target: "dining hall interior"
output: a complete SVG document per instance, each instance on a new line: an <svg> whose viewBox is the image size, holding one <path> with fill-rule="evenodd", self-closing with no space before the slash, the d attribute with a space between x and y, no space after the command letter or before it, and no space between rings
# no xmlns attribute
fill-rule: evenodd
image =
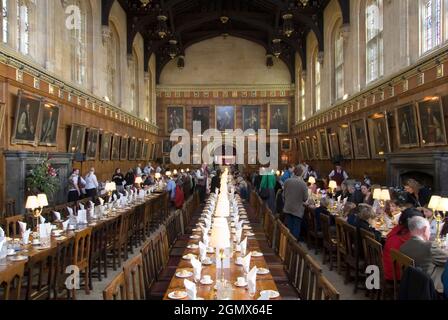
<svg viewBox="0 0 448 320"><path fill-rule="evenodd" d="M0 0L0 300L380 300L443 300L448 298L448 179L447 117L448 113L448 0Z"/></svg>

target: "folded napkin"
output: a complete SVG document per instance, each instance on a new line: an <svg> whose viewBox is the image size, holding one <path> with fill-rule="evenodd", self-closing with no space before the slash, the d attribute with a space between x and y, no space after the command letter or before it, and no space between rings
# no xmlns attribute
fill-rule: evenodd
<svg viewBox="0 0 448 320"><path fill-rule="evenodd" d="M53 211L54 217L55 215L55 220L57 221L61 221L61 213L59 212Z"/></svg>
<svg viewBox="0 0 448 320"><path fill-rule="evenodd" d="M139 192L139 196L140 198L144 198L145 196L145 190L141 189Z"/></svg>
<svg viewBox="0 0 448 320"><path fill-rule="evenodd" d="M242 262L243 268L245 272L249 272L250 268L251 256L253 254L249 253L247 256L243 257Z"/></svg>
<svg viewBox="0 0 448 320"><path fill-rule="evenodd" d="M67 220L62 223L63 227L64 232L65 231L67 230L69 225L70 219Z"/></svg>
<svg viewBox="0 0 448 320"><path fill-rule="evenodd" d="M87 214L86 210L78 210L78 214L76 218L77 219L77 223L80 224L87 224Z"/></svg>
<svg viewBox="0 0 448 320"><path fill-rule="evenodd" d="M263 291L260 293L260 297L256 300L270 300L270 292L268 291Z"/></svg>
<svg viewBox="0 0 448 320"><path fill-rule="evenodd" d="M72 216L74 213L73 209L71 207L67 207L67 210L70 216Z"/></svg>
<svg viewBox="0 0 448 320"><path fill-rule="evenodd" d="M1 241L0 239L0 259L2 259L6 257L7 255L7 250L3 250L4 246L6 246L6 239L2 239Z"/></svg>
<svg viewBox="0 0 448 320"><path fill-rule="evenodd" d="M255 293L256 289L256 281L258 268L255 265L250 271L247 276L247 280L248 284L249 292L251 292Z"/></svg>
<svg viewBox="0 0 448 320"><path fill-rule="evenodd" d="M193 282L187 279L185 279L184 282L184 286L185 286L188 297L191 300L196 300L197 291L196 284Z"/></svg>
<svg viewBox="0 0 448 320"><path fill-rule="evenodd" d="M190 260L190 261L192 265L194 274L194 278L200 280L201 278L202 265L200 261L194 257Z"/></svg>
<svg viewBox="0 0 448 320"><path fill-rule="evenodd" d="M113 199L113 197L109 197L108 202L108 203L112 203Z"/></svg>
<svg viewBox="0 0 448 320"><path fill-rule="evenodd" d="M89 200L89 204L90 208L94 208L95 206L94 202L90 201Z"/></svg>
<svg viewBox="0 0 448 320"><path fill-rule="evenodd" d="M41 239L43 238L47 238L51 237L51 233L52 227L50 223L39 224L39 235Z"/></svg>
<svg viewBox="0 0 448 320"><path fill-rule="evenodd" d="M199 244L199 257L200 261L203 261L206 257L207 251L207 247L204 243L200 241Z"/></svg>
<svg viewBox="0 0 448 320"><path fill-rule="evenodd" d="M204 221L206 225L206 228L210 229L211 227L211 220L207 218L205 218Z"/></svg>
<svg viewBox="0 0 448 320"><path fill-rule="evenodd" d="M79 203L79 206L81 210L84 210L85 208L83 204L81 203Z"/></svg>
<svg viewBox="0 0 448 320"><path fill-rule="evenodd" d="M27 227L27 224L24 222L19 221L18 223L21 231L21 233L25 232Z"/></svg>
<svg viewBox="0 0 448 320"><path fill-rule="evenodd" d="M26 231L22 233L22 242L25 246L26 245L29 243L29 239L31 232L31 230L30 229L26 230Z"/></svg>
<svg viewBox="0 0 448 320"><path fill-rule="evenodd" d="M240 243L241 242L242 232L243 231L242 228L241 229L237 229L236 232L236 239L237 243Z"/></svg>
<svg viewBox="0 0 448 320"><path fill-rule="evenodd" d="M116 201L118 200L117 194L113 194L113 200Z"/></svg>
<svg viewBox="0 0 448 320"><path fill-rule="evenodd" d="M209 245L209 238L208 234L204 234L203 237L203 242L207 248Z"/></svg>
<svg viewBox="0 0 448 320"><path fill-rule="evenodd" d="M237 223L235 225L236 230L239 230L243 228L244 220L240 221Z"/></svg>
<svg viewBox="0 0 448 320"><path fill-rule="evenodd" d="M88 216L92 219L96 219L95 208L96 207L92 207L87 210L88 214Z"/></svg>
<svg viewBox="0 0 448 320"><path fill-rule="evenodd" d="M40 222L40 224L44 224L46 221L46 220L43 216L39 216Z"/></svg>
<svg viewBox="0 0 448 320"><path fill-rule="evenodd" d="M5 237L5 233L1 226L0 227L0 239L3 239Z"/></svg>
<svg viewBox="0 0 448 320"><path fill-rule="evenodd" d="M98 199L100 203L101 206L105 205L104 204L104 199L100 197Z"/></svg>
<svg viewBox="0 0 448 320"><path fill-rule="evenodd" d="M338 203L340 203L342 198L342 196L338 196L337 199Z"/></svg>
<svg viewBox="0 0 448 320"><path fill-rule="evenodd" d="M243 241L242 240L240 244L241 248L241 254L244 255L246 254L247 248L247 236Z"/></svg>

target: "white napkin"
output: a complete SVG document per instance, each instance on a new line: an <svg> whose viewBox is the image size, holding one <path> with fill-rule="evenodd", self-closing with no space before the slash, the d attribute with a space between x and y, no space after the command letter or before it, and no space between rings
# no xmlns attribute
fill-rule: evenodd
<svg viewBox="0 0 448 320"><path fill-rule="evenodd" d="M256 300L270 300L270 295L269 291L263 291L260 293L260 297Z"/></svg>
<svg viewBox="0 0 448 320"><path fill-rule="evenodd" d="M249 273L248 272L247 279L249 291L255 292L256 290L256 280L258 268L255 265Z"/></svg>
<svg viewBox="0 0 448 320"><path fill-rule="evenodd" d="M31 230L30 229L26 230L26 231L22 233L22 242L25 246L26 245L29 243L29 237L31 233Z"/></svg>
<svg viewBox="0 0 448 320"><path fill-rule="evenodd" d="M200 261L194 257L190 260L190 261L192 265L194 274L194 277L197 279L201 279L201 277L202 265Z"/></svg>
<svg viewBox="0 0 448 320"><path fill-rule="evenodd" d="M46 221L46 220L43 216L39 216L40 222L40 224L44 224Z"/></svg>
<svg viewBox="0 0 448 320"><path fill-rule="evenodd" d="M19 221L18 223L20 227L21 233L25 232L27 227L27 224L24 222Z"/></svg>
<svg viewBox="0 0 448 320"><path fill-rule="evenodd" d="M211 220L209 218L205 218L205 221L204 219L206 226L206 228L210 229L211 225Z"/></svg>
<svg viewBox="0 0 448 320"><path fill-rule="evenodd" d="M94 202L90 201L89 202L90 208L94 208L95 206Z"/></svg>
<svg viewBox="0 0 448 320"><path fill-rule="evenodd" d="M339 204L341 201L342 196L338 196L337 200Z"/></svg>
<svg viewBox="0 0 448 320"><path fill-rule="evenodd" d="M207 251L207 247L204 243L200 241L199 244L199 253L200 251L199 257L200 261L203 261L206 257Z"/></svg>
<svg viewBox="0 0 448 320"><path fill-rule="evenodd" d="M2 250L4 245L6 244L6 240L5 239L1 239L3 240L0 240L0 258L2 259L6 257L7 253L7 252L5 249L4 251ZM4 252L3 256L2 253L2 252Z"/></svg>
<svg viewBox="0 0 448 320"><path fill-rule="evenodd" d="M116 201L117 201L118 198L116 194L113 194L113 200Z"/></svg>
<svg viewBox="0 0 448 320"><path fill-rule="evenodd" d="M126 190L124 190L125 196L128 197L129 196L129 192Z"/></svg>
<svg viewBox="0 0 448 320"><path fill-rule="evenodd" d="M84 210L85 208L83 204L81 203L79 203L80 210Z"/></svg>
<svg viewBox="0 0 448 320"><path fill-rule="evenodd" d="M203 235L203 242L207 248L209 245L209 238L208 234L204 234L206 235Z"/></svg>
<svg viewBox="0 0 448 320"><path fill-rule="evenodd" d="M87 214L86 210L78 210L78 214L76 220L77 218L77 223L82 224L87 224Z"/></svg>
<svg viewBox="0 0 448 320"><path fill-rule="evenodd" d="M244 272L249 272L250 268L251 256L252 255L250 252L247 256L243 257L242 261L243 269L246 271Z"/></svg>
<svg viewBox="0 0 448 320"><path fill-rule="evenodd" d="M0 227L0 239L3 239L5 237L5 233L1 226Z"/></svg>
<svg viewBox="0 0 448 320"><path fill-rule="evenodd" d="M64 232L65 231L67 230L69 225L70 219L67 220L62 223L63 227Z"/></svg>
<svg viewBox="0 0 448 320"><path fill-rule="evenodd" d="M184 286L185 286L188 297L191 300L196 300L197 290L196 285L194 282L190 281L187 279L185 279L184 282Z"/></svg>
<svg viewBox="0 0 448 320"><path fill-rule="evenodd" d="M244 255L246 254L247 248L247 236L243 241L242 240L240 244L241 248L241 254Z"/></svg>
<svg viewBox="0 0 448 320"><path fill-rule="evenodd" d="M39 224L39 232L40 238L47 238L51 236L51 230L52 228L50 223Z"/></svg>
<svg viewBox="0 0 448 320"><path fill-rule="evenodd" d="M242 232L243 231L242 228L241 229L237 229L236 232L236 239L238 244L241 242Z"/></svg>
<svg viewBox="0 0 448 320"><path fill-rule="evenodd" d="M240 221L237 223L235 225L236 230L239 230L243 228L244 220Z"/></svg>
<svg viewBox="0 0 448 320"><path fill-rule="evenodd" d="M61 221L61 213L59 212L53 211L53 213L55 217L56 221Z"/></svg>
<svg viewBox="0 0 448 320"><path fill-rule="evenodd" d="M145 196L145 190L141 189L139 192L139 196L140 198L144 198Z"/></svg>
<svg viewBox="0 0 448 320"><path fill-rule="evenodd" d="M104 204L104 199L100 197L99 199L98 197L101 206L105 205Z"/></svg>
<svg viewBox="0 0 448 320"><path fill-rule="evenodd" d="M113 199L113 197L109 197L108 202L108 203L112 203Z"/></svg>

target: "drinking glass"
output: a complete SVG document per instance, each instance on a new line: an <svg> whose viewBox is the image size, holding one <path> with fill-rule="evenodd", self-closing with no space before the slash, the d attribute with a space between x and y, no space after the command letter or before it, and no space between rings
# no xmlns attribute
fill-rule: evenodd
<svg viewBox="0 0 448 320"><path fill-rule="evenodd" d="M256 293L256 281L253 285L249 284L248 288L249 294L251 298L254 298Z"/></svg>

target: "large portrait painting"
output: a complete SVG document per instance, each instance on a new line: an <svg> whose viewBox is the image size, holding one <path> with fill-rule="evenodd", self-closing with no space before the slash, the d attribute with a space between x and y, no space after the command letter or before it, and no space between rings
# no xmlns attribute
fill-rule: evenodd
<svg viewBox="0 0 448 320"><path fill-rule="evenodd" d="M269 105L268 112L268 126L269 130L278 130L278 134L289 134L289 105L285 104L276 104L274 105Z"/></svg>
<svg viewBox="0 0 448 320"><path fill-rule="evenodd" d="M319 146L318 137L316 136L312 136L311 138L312 146L313 160L319 160L320 158L319 150Z"/></svg>
<svg viewBox="0 0 448 320"><path fill-rule="evenodd" d="M69 144L68 148L68 152L71 153L77 154L78 153L83 153L85 140L86 127L82 125L74 124L72 124L71 129Z"/></svg>
<svg viewBox="0 0 448 320"><path fill-rule="evenodd" d="M420 131L421 142L423 147L427 147L445 145L447 144L446 132L443 108L442 101L440 97L435 97L418 103L418 117L420 125L419 127Z"/></svg>
<svg viewBox="0 0 448 320"><path fill-rule="evenodd" d="M171 107L167 107L166 114L166 122L167 134L171 134L174 130L179 129L184 129L185 127L185 111L183 106L169 106Z"/></svg>
<svg viewBox="0 0 448 320"><path fill-rule="evenodd" d="M151 160L155 160L155 145L153 142L150 147L149 156Z"/></svg>
<svg viewBox="0 0 448 320"><path fill-rule="evenodd" d="M86 160L95 160L96 158L98 148L99 138L99 129L90 128L88 134L87 144L86 153Z"/></svg>
<svg viewBox="0 0 448 320"><path fill-rule="evenodd" d="M395 116L396 120L397 136L398 146L401 148L406 148L419 147L419 142L417 122L417 118L414 104L410 104L399 107L396 110Z"/></svg>
<svg viewBox="0 0 448 320"><path fill-rule="evenodd" d="M307 155L308 160L314 160L313 158L314 154L313 153L313 149L311 139L311 137L307 136L305 139L305 143Z"/></svg>
<svg viewBox="0 0 448 320"><path fill-rule="evenodd" d="M101 139L101 143L100 160L104 161L109 160L110 160L111 156L111 150L112 138L112 134L110 133L103 133Z"/></svg>
<svg viewBox="0 0 448 320"><path fill-rule="evenodd" d="M207 130L210 129L210 108L208 107L195 107L193 108L192 109L192 129L193 127L193 123L197 121L201 123L201 133L202 133Z"/></svg>
<svg viewBox="0 0 448 320"><path fill-rule="evenodd" d="M217 130L221 131L230 130L234 130L235 128L235 119L236 115L235 108L234 106L217 106L215 111L216 117L216 126Z"/></svg>
<svg viewBox="0 0 448 320"><path fill-rule="evenodd" d="M46 103L41 106L42 110L41 111L40 124L38 127L40 128L39 139L39 145L47 146L52 147L57 146L57 135L58 131L60 110L60 106L59 106Z"/></svg>
<svg viewBox="0 0 448 320"><path fill-rule="evenodd" d="M163 141L162 152L166 154L169 154L170 153L173 146L173 142L169 139L164 139Z"/></svg>
<svg viewBox="0 0 448 320"><path fill-rule="evenodd" d="M284 151L291 151L292 147L292 140L290 139L282 139L281 142L281 150Z"/></svg>
<svg viewBox="0 0 448 320"><path fill-rule="evenodd" d="M142 139L138 139L136 143L136 160L142 160L143 139L142 141Z"/></svg>
<svg viewBox="0 0 448 320"><path fill-rule="evenodd" d="M149 148L149 144L148 142L144 142L143 146L142 155L142 160L148 160Z"/></svg>
<svg viewBox="0 0 448 320"><path fill-rule="evenodd" d="M128 154L129 142L129 138L127 137L123 137L121 138L120 153L120 160L123 161L128 159Z"/></svg>
<svg viewBox="0 0 448 320"><path fill-rule="evenodd" d="M330 159L330 155L329 148L327 133L326 129L320 129L322 130L318 130L317 134L319 146L319 149L320 159L325 160L326 160Z"/></svg>
<svg viewBox="0 0 448 320"><path fill-rule="evenodd" d="M301 158L304 160L310 160L309 157L307 148L305 140L301 140L300 142L300 146Z"/></svg>
<svg viewBox="0 0 448 320"><path fill-rule="evenodd" d="M260 106L243 106L242 111L243 131L245 131L249 129L252 129L257 132L261 127L260 120Z"/></svg>
<svg viewBox="0 0 448 320"><path fill-rule="evenodd" d="M339 138L341 155L342 155L344 159L353 159L353 150L352 143L351 128L349 124L342 124L339 128Z"/></svg>
<svg viewBox="0 0 448 320"><path fill-rule="evenodd" d="M341 156L340 148L339 143L338 134L335 132L330 132L328 136L329 140L330 149L332 158L337 158Z"/></svg>
<svg viewBox="0 0 448 320"><path fill-rule="evenodd" d="M120 159L120 145L121 139L119 135L113 135L112 142L112 147L111 160L116 161Z"/></svg>
<svg viewBox="0 0 448 320"><path fill-rule="evenodd" d="M21 91L19 91L17 101L17 108L15 118L11 144L27 144L35 146L37 145L37 139L38 125L40 118L41 112L41 108L42 100L37 98L26 95Z"/></svg>
<svg viewBox="0 0 448 320"><path fill-rule="evenodd" d="M366 127L366 123L364 119L360 119L355 121L351 123L352 129L353 139L354 151L354 155L356 159L370 159L370 152L368 142L368 137Z"/></svg>
<svg viewBox="0 0 448 320"><path fill-rule="evenodd" d="M6 112L6 105L2 103L0 105L0 138L1 140L3 129L3 125Z"/></svg>
<svg viewBox="0 0 448 320"><path fill-rule="evenodd" d="M372 154L372 158L376 159L385 157L385 154L390 152L390 143L388 123L387 115L384 113L376 113L369 117L368 122L370 141Z"/></svg>
<svg viewBox="0 0 448 320"><path fill-rule="evenodd" d="M129 149L128 154L129 152L129 160L136 160L136 138L130 138Z"/></svg>

